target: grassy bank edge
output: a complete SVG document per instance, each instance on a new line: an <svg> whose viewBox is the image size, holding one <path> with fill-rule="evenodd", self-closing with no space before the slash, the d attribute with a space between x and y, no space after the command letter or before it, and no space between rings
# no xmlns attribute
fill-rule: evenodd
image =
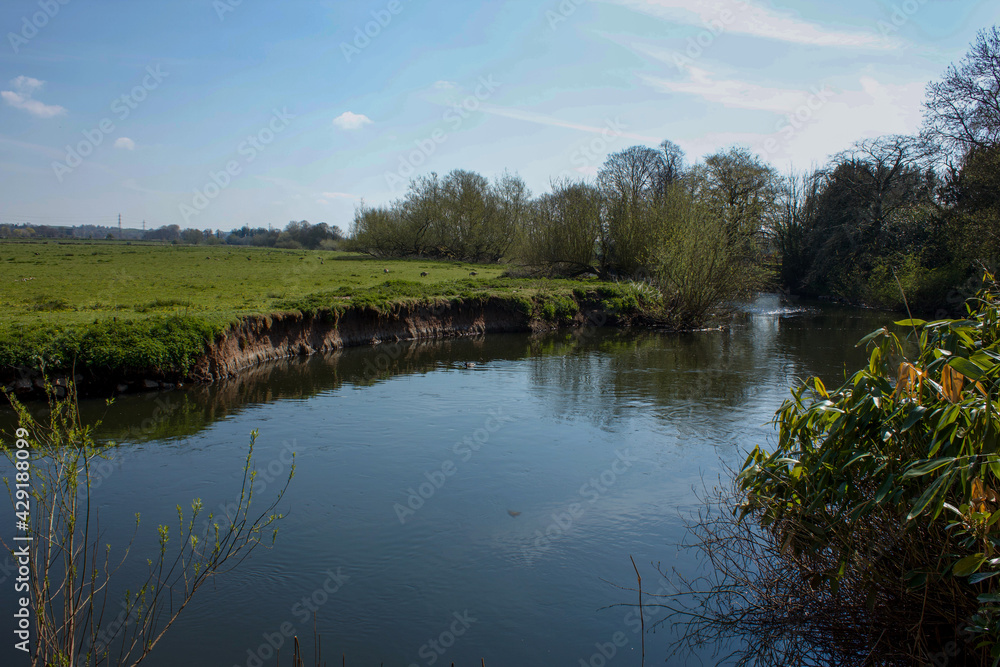
<svg viewBox="0 0 1000 667"><path fill-rule="evenodd" d="M214 342L219 340L248 317L289 313L334 324L348 311L372 311L386 316L420 304L446 306L494 304L536 326L568 326L581 323L584 312L601 312L609 324L627 323L654 314L660 306L655 294L631 283L503 278L485 281L462 280L430 286L414 282L389 280L378 287L360 290L345 288L311 294L278 304L280 310L269 313L245 313L235 317L202 313L192 314L181 311L135 319L99 318L90 323L47 324L35 327L6 327L0 330L0 380L7 384L29 373L64 374L73 373L107 381L146 374L153 377L183 379Z"/></svg>

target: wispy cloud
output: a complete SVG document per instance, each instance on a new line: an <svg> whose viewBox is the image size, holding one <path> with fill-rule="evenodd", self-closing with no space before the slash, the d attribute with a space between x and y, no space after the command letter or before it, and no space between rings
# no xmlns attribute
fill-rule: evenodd
<svg viewBox="0 0 1000 667"><path fill-rule="evenodd" d="M485 113L543 125L566 128L594 134L603 134L608 132L608 126L593 126L566 121L542 114L520 110L490 105L483 105L479 110ZM615 135L642 141L658 143L661 139L649 136L626 132L619 132Z"/></svg>
<svg viewBox="0 0 1000 667"><path fill-rule="evenodd" d="M134 141L130 138L126 137L121 137L115 140L114 146L117 148L131 151L135 149L136 145Z"/></svg>
<svg viewBox="0 0 1000 667"><path fill-rule="evenodd" d="M337 127L343 130L350 131L358 130L373 122L370 118L362 114L358 114L348 111L342 114L333 120L333 124Z"/></svg>
<svg viewBox="0 0 1000 667"><path fill-rule="evenodd" d="M733 79L716 79L710 71L690 65L687 69L688 76L686 80L671 80L640 73L639 78L649 86L658 91L670 93L690 94L701 97L708 101L728 107L777 112L788 112L800 104L808 97L809 93L799 90L767 87Z"/></svg>
<svg viewBox="0 0 1000 667"><path fill-rule="evenodd" d="M330 205L332 202L342 200L355 200L359 198L349 193L335 192L322 192L316 200L317 203L323 205Z"/></svg>
<svg viewBox="0 0 1000 667"><path fill-rule="evenodd" d="M0 96L9 106L26 111L31 114L41 118L49 118L67 113L64 107L56 105L47 105L33 98L34 94L43 87L44 82L34 78L21 75L10 81L13 90L0 91Z"/></svg>
<svg viewBox="0 0 1000 667"><path fill-rule="evenodd" d="M49 147L17 140L7 136L0 134L0 145L12 146L19 149L29 152L44 156L48 159L64 159L65 153Z"/></svg>
<svg viewBox="0 0 1000 667"><path fill-rule="evenodd" d="M644 0L607 0L607 1L674 22L702 27L711 22L724 24L726 32L745 34L757 37L798 44L827 47L843 47L885 50L899 47L896 40L888 39L873 30L869 32L834 30L743 0Z"/></svg>

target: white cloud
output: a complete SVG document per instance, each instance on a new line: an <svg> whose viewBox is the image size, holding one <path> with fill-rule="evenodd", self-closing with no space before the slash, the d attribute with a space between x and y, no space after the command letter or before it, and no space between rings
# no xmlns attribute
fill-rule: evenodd
<svg viewBox="0 0 1000 667"><path fill-rule="evenodd" d="M440 90L450 90L458 88L458 84L455 82L443 80L439 80L433 84L433 88Z"/></svg>
<svg viewBox="0 0 1000 667"><path fill-rule="evenodd" d="M624 137L646 142L658 143L660 139L645 135L623 131L628 126L618 122L617 118L609 119L604 126L594 126L566 121L546 115L527 111L483 104L480 108L481 112L527 122L543 125L571 129L593 134L604 135L610 133L614 136Z"/></svg>
<svg viewBox="0 0 1000 667"><path fill-rule="evenodd" d="M640 78L649 86L662 92L688 94L699 96L708 101L730 107L786 113L793 111L809 97L809 92L798 90L766 87L738 80L715 79L712 73L704 69L691 66L686 69L689 75L688 80L680 81L665 79L644 74L639 74Z"/></svg>
<svg viewBox="0 0 1000 667"><path fill-rule="evenodd" d="M831 30L788 14L752 4L746 0L650 0L607 0L613 3L675 22L703 27L708 24L721 25L724 31L792 43L828 47L847 47L885 50L898 47L897 41L883 37L873 29L869 31L849 31Z"/></svg>
<svg viewBox="0 0 1000 667"><path fill-rule="evenodd" d="M373 123L371 119L362 114L358 114L348 111L342 114L333 120L333 124L342 130L351 131L357 130L362 128L366 125Z"/></svg>
<svg viewBox="0 0 1000 667"><path fill-rule="evenodd" d="M135 141L127 137L121 137L115 140L114 146L117 148L133 151L136 146Z"/></svg>
<svg viewBox="0 0 1000 667"><path fill-rule="evenodd" d="M356 196L348 193L336 192L322 192L316 202L323 205L328 205L335 201L342 200L354 200L358 198Z"/></svg>
<svg viewBox="0 0 1000 667"><path fill-rule="evenodd" d="M23 75L11 80L12 90L0 91L0 96L9 106L26 111L31 114L41 118L49 118L67 113L63 106L45 104L33 98L34 93L40 90L45 82Z"/></svg>
<svg viewBox="0 0 1000 667"><path fill-rule="evenodd" d="M12 86L21 93L29 96L42 87L44 82L34 78L21 75L11 81Z"/></svg>
<svg viewBox="0 0 1000 667"><path fill-rule="evenodd" d="M817 97L813 99L815 109L800 105L784 111L775 117L774 132L724 132L707 134L685 143L684 147L692 155L702 155L717 151L722 146L737 144L746 145L782 171L793 167L799 169L822 165L814 162L825 160L861 139L893 134L913 134L919 130L924 89L923 82L894 84L881 82L869 76L860 76L856 83L834 92L822 104Z"/></svg>

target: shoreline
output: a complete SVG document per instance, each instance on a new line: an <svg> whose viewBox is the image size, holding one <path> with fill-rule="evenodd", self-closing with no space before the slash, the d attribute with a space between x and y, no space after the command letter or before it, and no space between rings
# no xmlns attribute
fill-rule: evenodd
<svg viewBox="0 0 1000 667"><path fill-rule="evenodd" d="M513 296L489 296L472 299L446 298L416 302L399 301L384 307L348 304L318 309L312 312L288 311L244 316L206 342L202 352L187 369L148 367L107 369L49 369L44 374L40 368L7 367L0 370L0 385L20 398L44 397L45 377L51 382L58 397L66 394L71 376L80 396L105 396L172 389L187 383L206 384L232 377L268 361L307 356L346 348L397 342L454 338L496 333L532 333L567 328L616 326L624 329L646 319L640 305L593 291L563 295L537 295L532 298Z"/></svg>

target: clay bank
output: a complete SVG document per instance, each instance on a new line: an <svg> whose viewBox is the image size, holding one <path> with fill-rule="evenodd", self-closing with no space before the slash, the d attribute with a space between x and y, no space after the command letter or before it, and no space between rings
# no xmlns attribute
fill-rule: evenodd
<svg viewBox="0 0 1000 667"><path fill-rule="evenodd" d="M578 290L567 295L493 296L470 298L432 299L376 305L344 303L330 307L308 308L244 316L200 340L202 349L193 353L170 350L172 344L181 345L182 341L170 331L150 330L148 338L132 342L113 336L121 346L133 348L162 342L169 354L148 354L147 364L141 354L124 354L114 358L94 354L106 342L100 339L76 341L82 354L53 354L56 363L5 365L0 380L6 389L20 395L41 394L47 377L59 395L64 393L72 377L82 394L99 395L168 389L187 383L207 383L234 376L263 362L332 351L346 347L402 341L427 340L505 332L539 332L562 328L602 327L606 326L627 327L647 321L639 302L608 292Z"/></svg>

